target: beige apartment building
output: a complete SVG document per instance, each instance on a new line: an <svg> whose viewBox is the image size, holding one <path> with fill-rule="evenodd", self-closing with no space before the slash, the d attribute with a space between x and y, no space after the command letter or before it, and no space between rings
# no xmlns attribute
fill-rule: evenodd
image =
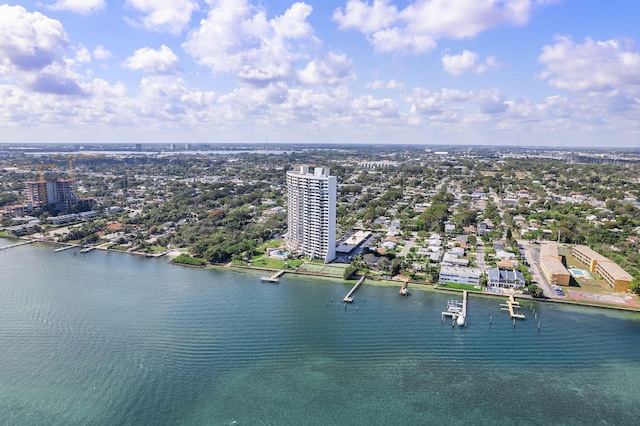
<svg viewBox="0 0 640 426"><path fill-rule="evenodd" d="M581 262L588 266L590 271L598 273L613 290L618 291L628 291L630 282L634 278L617 264L606 257L583 245L577 245L572 248L572 255Z"/></svg>
<svg viewBox="0 0 640 426"><path fill-rule="evenodd" d="M543 273L549 283L565 286L568 286L570 282L570 275L568 271L562 263L561 257L558 253L558 244L550 242L546 242L540 245L540 265Z"/></svg>

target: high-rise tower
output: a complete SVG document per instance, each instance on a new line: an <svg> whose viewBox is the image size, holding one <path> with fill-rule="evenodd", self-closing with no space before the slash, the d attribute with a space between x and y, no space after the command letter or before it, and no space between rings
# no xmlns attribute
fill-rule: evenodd
<svg viewBox="0 0 640 426"><path fill-rule="evenodd" d="M337 181L335 176L330 176L328 167L315 167L311 172L309 166L301 166L299 170L287 172L288 214L288 228L286 243L289 250L296 251L312 258L323 259L325 263L332 261L335 257Z"/></svg>

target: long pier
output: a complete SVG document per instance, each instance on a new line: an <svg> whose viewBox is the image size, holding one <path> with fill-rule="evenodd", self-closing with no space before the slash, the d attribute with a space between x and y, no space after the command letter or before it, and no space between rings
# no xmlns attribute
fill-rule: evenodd
<svg viewBox="0 0 640 426"><path fill-rule="evenodd" d="M353 302L353 298L352 296L358 288L364 281L365 279L365 278L364 274L343 299L343 302L347 303L351 303Z"/></svg>
<svg viewBox="0 0 640 426"><path fill-rule="evenodd" d="M511 318L518 319L525 319L525 315L523 314L516 313L515 310L521 307L519 302L515 300L515 299L512 293L508 299L506 304L500 304L501 308L501 310L504 310L509 312Z"/></svg>
<svg viewBox="0 0 640 426"><path fill-rule="evenodd" d="M55 249L54 252L60 252L71 249L80 247L77 245L67 245L69 246L65 246Z"/></svg>
<svg viewBox="0 0 640 426"><path fill-rule="evenodd" d="M33 243L37 241L35 240L30 240L28 241L24 241L10 245L6 246L0 247L0 250L4 250L20 246Z"/></svg>
<svg viewBox="0 0 640 426"><path fill-rule="evenodd" d="M285 270L281 270L272 276L263 276L261 277L261 281L273 283L277 283L279 282L279 278L286 272Z"/></svg>

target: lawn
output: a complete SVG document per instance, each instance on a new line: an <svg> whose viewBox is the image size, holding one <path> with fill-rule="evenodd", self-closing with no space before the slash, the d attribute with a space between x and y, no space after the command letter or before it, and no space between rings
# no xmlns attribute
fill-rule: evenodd
<svg viewBox="0 0 640 426"><path fill-rule="evenodd" d="M438 288L447 288L463 290L476 291L480 291L481 287L480 286L476 286L472 284L465 284L450 282L449 282L442 284L438 284Z"/></svg>
<svg viewBox="0 0 640 426"><path fill-rule="evenodd" d="M252 262L251 266L258 267L268 268L275 269L285 269L285 262L289 264L289 268L295 268L301 265L303 261L298 259L292 260L284 260L272 258L268 258L262 257Z"/></svg>

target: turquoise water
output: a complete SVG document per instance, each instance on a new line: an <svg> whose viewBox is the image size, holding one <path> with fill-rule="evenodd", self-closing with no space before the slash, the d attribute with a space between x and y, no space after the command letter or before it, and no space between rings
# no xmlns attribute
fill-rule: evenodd
<svg viewBox="0 0 640 426"><path fill-rule="evenodd" d="M398 297L398 289L363 285L356 294L353 306L338 303L351 287L341 282L285 275L279 285L260 283L260 273L204 270L172 266L161 260L94 251L84 255L72 250L54 254L51 246L29 245L0 251L0 425L131 424L135 425L374 424L635 424L640 413L640 315L548 304L533 304L542 327L539 332L530 307L523 309L528 318L514 327L506 314L499 311L500 299L469 298L468 328L453 328L439 317L451 295L414 290L409 298Z"/></svg>

